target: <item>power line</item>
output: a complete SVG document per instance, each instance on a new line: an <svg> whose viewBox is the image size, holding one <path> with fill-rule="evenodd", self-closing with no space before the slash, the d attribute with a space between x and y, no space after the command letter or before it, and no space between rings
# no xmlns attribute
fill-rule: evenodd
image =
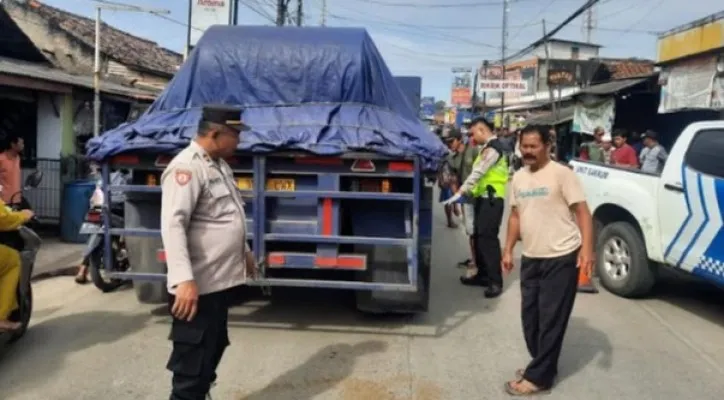
<svg viewBox="0 0 724 400"><path fill-rule="evenodd" d="M392 2L377 0L358 0L356 1L387 7L399 7L422 8L461 8L484 7L502 6L505 2L500 0L494 1L477 1L441 4L422 4L414 2ZM508 0L507 4L520 3L527 3L536 2L540 0Z"/></svg>
<svg viewBox="0 0 724 400"><path fill-rule="evenodd" d="M507 58L513 59L523 55L529 52L544 43L551 38L574 20L584 13L587 9L595 5L600 0L587 0L585 4L572 13L569 17L545 35L525 48ZM503 65L506 61L504 56L504 59L500 60Z"/></svg>
<svg viewBox="0 0 724 400"><path fill-rule="evenodd" d="M517 37L526 26L532 26L540 15L544 14L548 9L552 5L554 4L556 0L551 0L541 11L537 12L531 20L527 23L521 26L516 32L510 40L511 41L515 40Z"/></svg>
<svg viewBox="0 0 724 400"><path fill-rule="evenodd" d="M655 10L662 4L664 0L659 0L646 12L645 12L643 16L631 24L630 25L627 29L623 31L621 36L628 34L633 27L637 25L645 19L649 17L651 13Z"/></svg>

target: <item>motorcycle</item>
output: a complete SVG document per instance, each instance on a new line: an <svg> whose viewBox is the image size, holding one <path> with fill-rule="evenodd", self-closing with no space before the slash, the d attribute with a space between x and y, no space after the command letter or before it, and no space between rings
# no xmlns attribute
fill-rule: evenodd
<svg viewBox="0 0 724 400"><path fill-rule="evenodd" d="M106 277L106 265L104 244L103 203L103 193L98 186L90 200L90 206L79 233L89 235L86 247L83 253L84 264L87 265L91 280L98 289L105 293L110 292L126 284L127 280ZM130 267L124 238L117 235L111 235L111 248L112 272L126 272ZM124 228L124 219L121 212L112 209L110 214L111 228Z"/></svg>
<svg viewBox="0 0 724 400"><path fill-rule="evenodd" d="M22 323L20 329L10 332L0 332L0 348L7 344L11 344L19 339L27 332L33 309L33 297L31 281L37 254L41 246L42 241L38 234L30 227L26 225L15 231L0 232L0 242L19 251L21 259L21 275L17 290L18 308L12 312L9 320ZM44 175L40 171L36 171L26 178L24 185L24 190L30 190L38 187ZM18 206L10 207L15 211L22 209L32 209L27 201L23 198ZM17 195L22 195L22 191L11 196L11 200Z"/></svg>

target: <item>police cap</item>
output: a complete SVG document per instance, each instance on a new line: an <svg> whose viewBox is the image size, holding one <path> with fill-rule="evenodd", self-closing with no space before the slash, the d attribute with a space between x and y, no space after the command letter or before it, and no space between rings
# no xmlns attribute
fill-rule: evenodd
<svg viewBox="0 0 724 400"><path fill-rule="evenodd" d="M236 131L247 131L251 128L241 120L241 116L244 110L240 107L225 105L206 105L202 107L202 121L217 124L224 125Z"/></svg>

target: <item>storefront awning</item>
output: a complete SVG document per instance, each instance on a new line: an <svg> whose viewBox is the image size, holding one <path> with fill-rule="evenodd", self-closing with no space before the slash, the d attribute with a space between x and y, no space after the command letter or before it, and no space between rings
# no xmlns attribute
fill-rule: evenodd
<svg viewBox="0 0 724 400"><path fill-rule="evenodd" d="M587 94L590 95L600 95L598 96L613 95L622 91L651 80L655 75L645 77L638 78L615 80L600 84L590 86L582 89L573 96L576 97Z"/></svg>
<svg viewBox="0 0 724 400"><path fill-rule="evenodd" d="M562 108L555 113L551 111L526 119L526 124L531 125L556 125L567 122L571 121L573 119L574 111L575 106L568 106Z"/></svg>

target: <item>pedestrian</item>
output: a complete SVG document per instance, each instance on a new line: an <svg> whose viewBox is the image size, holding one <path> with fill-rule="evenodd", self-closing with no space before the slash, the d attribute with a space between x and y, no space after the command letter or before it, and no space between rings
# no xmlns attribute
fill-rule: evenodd
<svg viewBox="0 0 724 400"><path fill-rule="evenodd" d="M24 149L24 138L17 136L13 136L8 139L7 147L0 155L0 184L3 188L2 199L7 205L13 205L22 203L22 186L21 155Z"/></svg>
<svg viewBox="0 0 724 400"><path fill-rule="evenodd" d="M477 146L471 136L469 129L466 129L467 134L465 138L461 132L455 131L447 138L447 142L454 155L451 160L457 182L464 182L472 171L474 162L478 152ZM464 196L461 200L462 204L462 217L466 235L468 235L471 252L471 257L458 263L458 266L466 268L465 276L470 277L476 275L477 271L474 260L475 256L473 235L474 231L474 205L472 200ZM455 192L459 189L457 184L453 189Z"/></svg>
<svg viewBox="0 0 724 400"><path fill-rule="evenodd" d="M508 223L507 236L502 263L502 269L508 273L513 269L513 250L518 240L522 241L521 282L522 310L522 324L525 341L532 360L525 369L516 371L517 379L506 383L505 388L509 394L519 396L534 395L551 389L558 371L558 362L565 333L576 296L579 267L590 273L593 263L593 223L580 182L573 171L566 166L551 160L549 155L551 140L547 127L529 126L524 129L521 136L521 146L525 167L515 174L511 184L511 211Z"/></svg>
<svg viewBox="0 0 724 400"><path fill-rule="evenodd" d="M476 142L481 143L482 147L474 162L472 171L453 197L448 202L452 203L465 196L471 197L474 204L475 223L474 229L477 275L470 277L461 277L460 282L466 285L477 285L485 287L484 295L488 298L498 297L502 292L503 277L500 267L501 253L501 248L498 236L504 209L505 190L509 179L508 160L500 140L493 133L493 126L484 117L478 117L471 122L470 129Z"/></svg>
<svg viewBox="0 0 724 400"><path fill-rule="evenodd" d="M554 161L558 161L558 148L557 143L558 139L556 130L552 127L549 131L550 138L551 142L550 153L550 158Z"/></svg>
<svg viewBox="0 0 724 400"><path fill-rule="evenodd" d="M455 192L453 188L460 184L456 180L456 174L453 165L455 162L456 153L450 148L450 136L458 131L452 127L448 127L443 129L441 136L442 141L448 146L449 153L443 162L438 172L437 181L440 193L439 196L439 202L443 204L445 214L448 228L457 229L458 225L454 222L454 217L460 217L460 205L456 203L449 204L445 202L452 197Z"/></svg>
<svg viewBox="0 0 724 400"><path fill-rule="evenodd" d="M614 150L612 142L612 137L608 134L604 134L601 138L600 149L603 160L602 162L607 165L612 165L612 155Z"/></svg>
<svg viewBox="0 0 724 400"><path fill-rule="evenodd" d="M602 163L604 162L603 156L601 153L601 140L605 133L604 129L601 127L595 127L593 134L593 141L591 141L581 144L581 149L580 158L584 160Z"/></svg>
<svg viewBox="0 0 724 400"><path fill-rule="evenodd" d="M637 154L634 148L627 143L627 138L625 132L619 130L613 133L613 143L615 148L611 156L611 161L613 165L631 168L638 168L639 164Z"/></svg>
<svg viewBox="0 0 724 400"><path fill-rule="evenodd" d="M200 400L205 398L216 379L216 369L229 342L227 329L228 309L234 289L244 284L248 276L256 277L256 266L252 252L246 241L246 220L242 197L236 187L231 168L223 159L233 155L239 142L240 132L249 129L240 119L242 109L234 107L204 105L196 138L170 162L161 177L162 195L161 230L167 265L167 286L170 294L169 307L173 320L170 337L173 347L167 367L173 374L170 400Z"/></svg>
<svg viewBox="0 0 724 400"><path fill-rule="evenodd" d="M644 146L639 156L642 171L654 174L660 174L668 157L667 153L663 146L658 141L658 137L657 133L651 130L647 130L642 136L642 139Z"/></svg>

